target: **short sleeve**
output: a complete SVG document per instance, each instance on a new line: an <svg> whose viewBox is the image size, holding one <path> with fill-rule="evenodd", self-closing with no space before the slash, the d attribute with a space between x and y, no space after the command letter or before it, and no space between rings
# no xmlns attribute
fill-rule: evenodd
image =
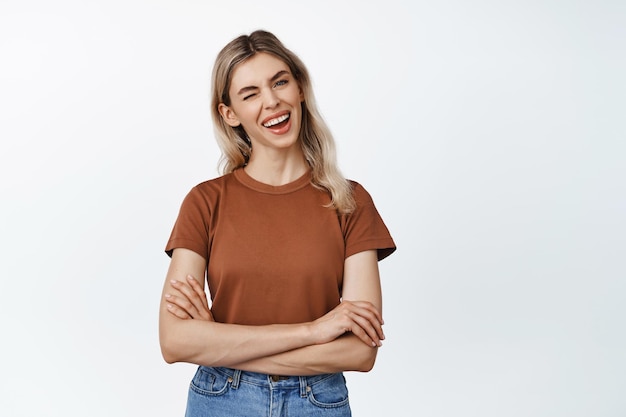
<svg viewBox="0 0 626 417"><path fill-rule="evenodd" d="M178 216L165 249L166 254L171 257L174 249L179 248L185 248L194 251L208 261L210 210L206 198L201 192L198 187L194 187L186 196L180 208Z"/></svg>
<svg viewBox="0 0 626 417"><path fill-rule="evenodd" d="M385 258L391 254L396 250L396 246L383 220L378 212L370 195L360 184L353 182L354 190L354 195L356 202L356 208L352 213L342 216L341 221L342 230L345 241L346 258L356 253L368 250L377 250L379 261Z"/></svg>

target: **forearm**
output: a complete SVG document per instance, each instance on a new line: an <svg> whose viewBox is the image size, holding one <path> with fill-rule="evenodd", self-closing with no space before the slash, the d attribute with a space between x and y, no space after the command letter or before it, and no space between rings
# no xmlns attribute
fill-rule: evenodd
<svg viewBox="0 0 626 417"><path fill-rule="evenodd" d="M172 317L164 316L162 320L160 331L160 339L163 356L168 363L179 362L186 362L208 366L221 366L232 367L236 364L274 355L309 345L317 342L306 324L282 325L254 326L244 326L197 320L182 320Z"/></svg>
<svg viewBox="0 0 626 417"><path fill-rule="evenodd" d="M369 370L375 358L375 348L384 337L382 330L382 319L377 304L367 301L343 301L331 311L312 322L297 324L278 324L262 326L251 326L217 323L211 314L203 287L193 276L202 273L205 263L199 255L187 250L175 250L164 288L159 315L159 331L162 354L167 363L186 362L208 366L238 367L237 365L262 361L253 366L263 366L267 357L269 363L275 360L275 367L285 367L301 374L345 370ZM358 293L353 293L351 299L358 300ZM366 295L365 300L377 298ZM310 350L299 350L310 346ZM319 344L322 348L312 348ZM185 260L191 265L187 267Z"/></svg>
<svg viewBox="0 0 626 417"><path fill-rule="evenodd" d="M192 277L203 276L206 266L205 260L195 252L185 249L175 249L164 285L159 312L159 334L162 353L165 360L170 363L177 362L186 362L209 366L232 366L232 364L272 355L316 343L325 342L306 324L250 326L216 323L211 315L203 286L203 280L199 281Z"/></svg>
<svg viewBox="0 0 626 417"><path fill-rule="evenodd" d="M235 364L231 367L243 370L280 375L296 375L300 376L347 371L354 371L367 372L372 369L377 355L377 348L368 346L352 334L347 334L330 342L323 344L306 346L285 352Z"/></svg>

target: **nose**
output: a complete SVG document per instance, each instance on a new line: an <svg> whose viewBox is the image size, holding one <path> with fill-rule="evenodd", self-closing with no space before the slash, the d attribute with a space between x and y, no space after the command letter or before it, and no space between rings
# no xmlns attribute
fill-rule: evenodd
<svg viewBox="0 0 626 417"><path fill-rule="evenodd" d="M274 108L280 104L280 101L274 90L270 88L268 88L264 93L264 98L263 96L264 104L264 105L266 109L270 109Z"/></svg>

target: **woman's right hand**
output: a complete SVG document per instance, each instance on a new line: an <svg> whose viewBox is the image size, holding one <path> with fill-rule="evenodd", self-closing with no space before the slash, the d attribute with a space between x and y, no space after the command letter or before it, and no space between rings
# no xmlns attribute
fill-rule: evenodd
<svg viewBox="0 0 626 417"><path fill-rule="evenodd" d="M351 332L367 345L374 347L382 346L382 341L385 337L382 329L383 321L381 314L378 310L372 303L365 301L350 301L344 300L339 305L329 312L315 321L311 322L311 328L319 344L330 342L343 334L347 332Z"/></svg>
<svg viewBox="0 0 626 417"><path fill-rule="evenodd" d="M176 294L169 293L165 294L168 312L181 319L193 319L209 321L215 321L208 305L207 296L199 282L192 276L188 274L186 283L174 280L170 281L170 285L179 292Z"/></svg>

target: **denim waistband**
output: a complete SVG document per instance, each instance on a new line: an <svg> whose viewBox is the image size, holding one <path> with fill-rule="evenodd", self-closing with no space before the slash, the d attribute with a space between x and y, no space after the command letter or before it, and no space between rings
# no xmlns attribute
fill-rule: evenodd
<svg viewBox="0 0 626 417"><path fill-rule="evenodd" d="M333 376L335 374L320 374L308 376L281 376L277 378L278 376L223 367L213 367L214 370L232 379L232 388L237 389L241 382L250 383L256 385L274 388L299 388L302 396L306 396L306 392L310 389L308 387Z"/></svg>

